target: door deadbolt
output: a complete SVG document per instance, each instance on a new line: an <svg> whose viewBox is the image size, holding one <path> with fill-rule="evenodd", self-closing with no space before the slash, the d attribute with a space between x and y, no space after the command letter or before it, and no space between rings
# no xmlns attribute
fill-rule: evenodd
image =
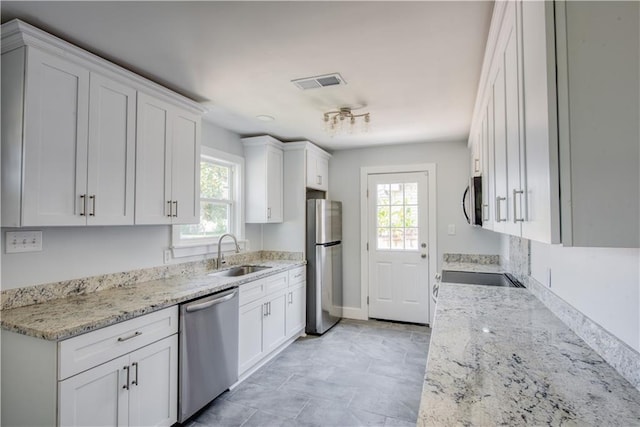
<svg viewBox="0 0 640 427"><path fill-rule="evenodd" d="M422 248L426 248L427 244L426 246L426 243L422 243L421 246Z"/></svg>

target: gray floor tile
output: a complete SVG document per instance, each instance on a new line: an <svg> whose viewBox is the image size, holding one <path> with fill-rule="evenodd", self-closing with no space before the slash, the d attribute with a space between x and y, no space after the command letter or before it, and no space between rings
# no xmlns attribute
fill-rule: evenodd
<svg viewBox="0 0 640 427"><path fill-rule="evenodd" d="M349 407L371 412L388 417L400 419L416 423L419 405L419 396L417 400L418 405L415 404L415 399L404 395L404 393L387 394L376 390L370 390L357 393L352 400Z"/></svg>
<svg viewBox="0 0 640 427"><path fill-rule="evenodd" d="M339 426L343 427L370 426L383 426L387 418L380 415L354 408L339 407L332 402L320 400L312 399L304 408L301 413L297 416L295 421L302 426L321 426L332 427Z"/></svg>
<svg viewBox="0 0 640 427"><path fill-rule="evenodd" d="M413 422L408 421L395 418L387 417L384 426L387 427L415 427L417 423Z"/></svg>
<svg viewBox="0 0 640 427"><path fill-rule="evenodd" d="M344 385L340 385L333 382L297 375L293 375L288 381L281 386L280 390L285 391L289 391L293 393L301 393L310 396L327 400L335 401L334 405L347 407L354 395L356 388Z"/></svg>
<svg viewBox="0 0 640 427"><path fill-rule="evenodd" d="M298 425L294 419L290 418L286 418L271 414L266 412L260 411L256 411L241 427L294 427Z"/></svg>
<svg viewBox="0 0 640 427"><path fill-rule="evenodd" d="M227 398L230 402L261 410L261 411L288 418L294 418L302 409L309 399L307 395L302 394L285 390L281 390L275 391L271 389L263 387L257 384L249 383L243 383L236 391Z"/></svg>
<svg viewBox="0 0 640 427"><path fill-rule="evenodd" d="M218 398L198 416L195 427L201 427L198 425L211 426L240 426L252 416L257 410L243 405L236 404L223 399Z"/></svg>
<svg viewBox="0 0 640 427"><path fill-rule="evenodd" d="M403 427L415 424L420 401L431 330L423 326L372 320L366 321L344 319L323 336L307 336L299 339L232 391L223 394L190 423L189 427L200 427L218 425L267 426L309 426L344 427L373 425Z"/></svg>

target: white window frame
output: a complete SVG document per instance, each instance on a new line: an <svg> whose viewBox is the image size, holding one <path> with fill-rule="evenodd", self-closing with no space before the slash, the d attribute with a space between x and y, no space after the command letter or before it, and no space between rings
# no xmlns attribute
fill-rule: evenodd
<svg viewBox="0 0 640 427"><path fill-rule="evenodd" d="M244 158L239 156L209 147L201 146L201 160L213 160L218 163L222 163L232 166L233 174L232 180L233 184L232 189L232 193L234 202L233 207L233 216L231 219L231 232L235 235L242 250L248 250L248 241L245 240L244 201L244 172L245 162ZM171 248L174 258L211 254L217 254L218 237L209 237L182 239L180 235L180 225L174 225L172 228L172 244ZM236 249L231 238L223 240L222 251L224 252Z"/></svg>

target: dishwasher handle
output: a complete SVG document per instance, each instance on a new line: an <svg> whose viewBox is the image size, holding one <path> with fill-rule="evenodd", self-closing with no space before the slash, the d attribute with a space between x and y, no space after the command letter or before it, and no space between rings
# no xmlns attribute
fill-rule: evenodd
<svg viewBox="0 0 640 427"><path fill-rule="evenodd" d="M230 300L234 298L237 293L237 289L233 289L233 290L224 294L219 297L206 302L196 304L192 305L188 305L186 308L186 312L190 313L200 311L209 308L213 306Z"/></svg>

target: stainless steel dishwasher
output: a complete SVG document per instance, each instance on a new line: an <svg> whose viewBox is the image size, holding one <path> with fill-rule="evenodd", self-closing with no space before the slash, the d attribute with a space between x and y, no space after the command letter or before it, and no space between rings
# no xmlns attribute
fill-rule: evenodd
<svg viewBox="0 0 640 427"><path fill-rule="evenodd" d="M185 303L180 306L179 398L178 421L182 423L237 381L238 377L238 325L239 321L238 308L238 289L236 288Z"/></svg>

